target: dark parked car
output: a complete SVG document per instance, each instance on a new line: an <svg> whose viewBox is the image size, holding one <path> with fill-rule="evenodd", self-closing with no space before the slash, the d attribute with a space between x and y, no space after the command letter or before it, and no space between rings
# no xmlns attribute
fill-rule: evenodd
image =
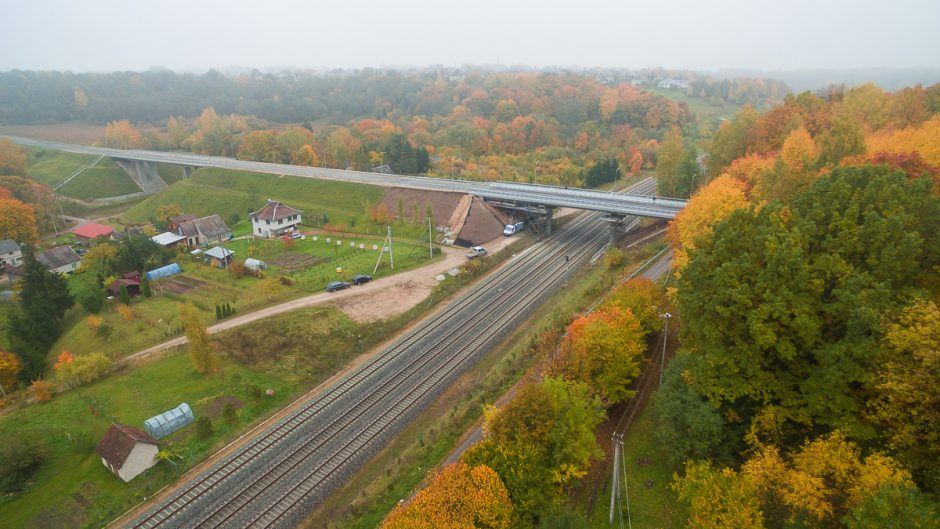
<svg viewBox="0 0 940 529"><path fill-rule="evenodd" d="M351 279L351 283L355 285L359 285L367 283L373 280L370 275L361 274L355 276Z"/></svg>
<svg viewBox="0 0 940 529"><path fill-rule="evenodd" d="M350 283L343 281L332 281L326 287L327 292L334 292L345 289L350 287Z"/></svg>

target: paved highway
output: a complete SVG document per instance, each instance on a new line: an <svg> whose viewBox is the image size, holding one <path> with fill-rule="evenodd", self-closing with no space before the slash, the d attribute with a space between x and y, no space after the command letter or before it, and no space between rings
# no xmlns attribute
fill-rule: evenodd
<svg viewBox="0 0 940 529"><path fill-rule="evenodd" d="M117 159L172 164L193 167L209 167L330 180L337 180L389 187L398 187L467 193L489 200L556 207L568 207L614 214L672 219L686 205L684 200L668 199L636 194L622 194L580 189L572 189L533 184L497 182L480 182L439 178L408 176L335 169L238 160L231 158L184 153L141 150L123 150L70 144L5 135L0 136L24 146L59 150L90 155L102 155Z"/></svg>

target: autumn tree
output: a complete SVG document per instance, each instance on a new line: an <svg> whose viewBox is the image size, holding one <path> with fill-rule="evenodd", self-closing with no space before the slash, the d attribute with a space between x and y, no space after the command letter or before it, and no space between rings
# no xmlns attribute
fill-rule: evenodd
<svg viewBox="0 0 940 529"><path fill-rule="evenodd" d="M742 475L729 468L716 469L706 462L688 462L685 467L683 477L675 476L672 488L677 493L679 500L687 505L689 512L687 527L691 529L724 529L733 527L739 529L761 529L765 527L756 488L748 476Z"/></svg>
<svg viewBox="0 0 940 529"><path fill-rule="evenodd" d="M15 388L19 374L22 369L22 363L14 353L0 351L0 385L6 393L10 393Z"/></svg>
<svg viewBox="0 0 940 529"><path fill-rule="evenodd" d="M188 340L188 347L192 363L195 370L204 375L211 373L216 363L215 352L210 342L206 328L195 307L191 304L179 305L180 320Z"/></svg>
<svg viewBox="0 0 940 529"><path fill-rule="evenodd" d="M88 249L86 253L82 256L82 265L89 270L100 273L105 277L109 276L114 274L118 254L118 250L117 246L108 242L102 242Z"/></svg>
<svg viewBox="0 0 940 529"><path fill-rule="evenodd" d="M713 227L729 216L733 212L748 205L744 184L730 176L724 175L713 180L703 187L690 199L685 207L667 227L667 237L674 246L674 269L679 273L688 263L690 252L694 251L699 242L711 236Z"/></svg>
<svg viewBox="0 0 940 529"><path fill-rule="evenodd" d="M710 144L706 150L708 155L708 167L709 175L713 177L721 174L734 160L751 153L756 140L754 126L758 118L757 112L748 104L730 120L723 122L715 134Z"/></svg>
<svg viewBox="0 0 940 529"><path fill-rule="evenodd" d="M844 428L849 435L870 439L874 432L862 419L867 396L873 389L871 376L881 354L878 342L882 315L893 313L902 303L904 294L930 284L932 271L940 262L940 199L932 195L929 181L921 180L909 183L904 173L869 167L836 169L786 206L775 202L760 209L738 209L715 227L712 237L699 239L679 282L678 298L684 325L684 341L694 352L691 372L696 390L730 413L734 412L747 424L764 409L774 409L775 423L786 437L811 425Z"/></svg>
<svg viewBox="0 0 940 529"><path fill-rule="evenodd" d="M568 327L568 332L561 346L557 369L569 379L583 382L609 406L630 398L636 393L629 387L638 374L646 347L644 339L646 332L629 308L612 307L604 310L597 310L572 322Z"/></svg>
<svg viewBox="0 0 940 529"><path fill-rule="evenodd" d="M144 146L144 140L138 131L126 120L112 121L107 124L103 141L103 145L107 147L121 149L136 149Z"/></svg>
<svg viewBox="0 0 940 529"><path fill-rule="evenodd" d="M0 139L0 175L26 175L26 169L27 159L24 152L20 146L7 139Z"/></svg>
<svg viewBox="0 0 940 529"><path fill-rule="evenodd" d="M664 290L651 280L644 277L635 277L617 286L600 307L601 310L609 310L615 308L625 311L630 310L641 326L644 333L657 332L661 331L664 325L664 320L659 315L667 310L667 300Z"/></svg>
<svg viewBox="0 0 940 529"><path fill-rule="evenodd" d="M154 215L157 220L165 225L167 225L171 219L182 216L182 211L181 207L175 204L165 204L156 208Z"/></svg>
<svg viewBox="0 0 940 529"><path fill-rule="evenodd" d="M486 465L494 469L503 481L520 516L530 519L538 512L562 497L563 492L576 479L586 474L591 459L601 454L592 429L602 420L603 414L599 400L592 398L585 384L549 378L539 383L526 385L504 408L489 412L484 426L487 438L465 454L464 460L469 466Z"/></svg>
<svg viewBox="0 0 940 529"><path fill-rule="evenodd" d="M660 195L670 197L676 196L677 190L676 180L679 168L685 154L685 147L681 133L678 128L672 128L667 134L657 154L656 168L656 172L658 184L658 191Z"/></svg>
<svg viewBox="0 0 940 529"><path fill-rule="evenodd" d="M9 198L7 199L0 199L0 239L10 239L20 242L30 242L35 241L38 237L38 231L33 208L17 199Z"/></svg>
<svg viewBox="0 0 940 529"><path fill-rule="evenodd" d="M70 388L74 388L91 382L103 376L111 369L112 363L110 359L101 352L74 357L67 362L61 362L56 364L55 369L55 378Z"/></svg>
<svg viewBox="0 0 940 529"><path fill-rule="evenodd" d="M52 230L58 210L52 190L48 185L37 183L21 176L9 175L0 175L0 188L4 188L12 193L12 198L20 201L32 207L38 229L44 232Z"/></svg>
<svg viewBox="0 0 940 529"><path fill-rule="evenodd" d="M919 300L901 310L896 320L888 324L883 340L886 347L887 359L875 375L876 399L870 404L876 420L885 427L884 431L888 445L909 468L928 491L940 491L940 468L936 465L940 458L940 391L936 383L940 378L940 310L933 301Z"/></svg>
<svg viewBox="0 0 940 529"><path fill-rule="evenodd" d="M384 529L456 528L508 529L512 521L513 507L509 494L496 472L484 465L471 467L461 461L445 467L420 491L409 501L398 506L389 513L380 527Z"/></svg>

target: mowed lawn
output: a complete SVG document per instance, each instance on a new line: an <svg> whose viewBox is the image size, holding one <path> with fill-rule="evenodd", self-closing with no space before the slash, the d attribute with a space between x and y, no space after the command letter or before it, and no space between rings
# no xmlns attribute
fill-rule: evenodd
<svg viewBox="0 0 940 529"><path fill-rule="evenodd" d="M84 170L60 189L60 193L69 197L87 200L117 196L140 192L141 190L128 175L109 158L105 157L98 161L95 165ZM54 187L60 184L80 169L95 162L96 156L41 149L27 149L28 155L27 174L31 179Z"/></svg>
<svg viewBox="0 0 940 529"><path fill-rule="evenodd" d="M282 380L222 359L219 373L204 377L193 370L188 355L176 354L162 360L119 373L99 382L57 396L49 402L34 405L0 416L0 442L13 442L20 433L43 438L48 456L24 492L0 498L0 526L13 528L100 527L156 491L245 429L258 418L284 405L295 392L295 387ZM163 447L171 447L183 458L175 460L177 468L165 461L128 483L124 483L105 468L93 450L113 420L140 428L147 418L175 407L184 402L189 403L197 416L212 416L214 432L210 438L198 439L193 425L168 437ZM239 408L235 422L227 423L220 412L220 397L237 399ZM275 392L271 398L263 394L268 388Z"/></svg>

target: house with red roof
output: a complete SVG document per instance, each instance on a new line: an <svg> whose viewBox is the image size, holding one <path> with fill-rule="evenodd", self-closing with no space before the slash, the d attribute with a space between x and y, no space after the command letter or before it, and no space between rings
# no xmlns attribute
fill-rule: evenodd
<svg viewBox="0 0 940 529"><path fill-rule="evenodd" d="M96 453L100 456L105 467L126 483L156 464L155 457L159 450L158 441L148 434L136 428L113 422L96 448Z"/></svg>
<svg viewBox="0 0 940 529"><path fill-rule="evenodd" d="M257 211L249 215L252 225L252 233L257 236L262 237L277 237L297 229L301 222L301 217L302 211L290 207L280 202L269 199L264 207Z"/></svg>
<svg viewBox="0 0 940 529"><path fill-rule="evenodd" d="M88 243L99 237L111 238L116 230L113 227L96 223L87 223L74 228L70 231L82 242Z"/></svg>

